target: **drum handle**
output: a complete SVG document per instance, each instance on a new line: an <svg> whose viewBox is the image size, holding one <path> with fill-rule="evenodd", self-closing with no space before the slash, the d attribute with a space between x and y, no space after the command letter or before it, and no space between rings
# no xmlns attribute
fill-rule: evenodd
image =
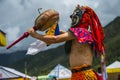
<svg viewBox="0 0 120 80"><path fill-rule="evenodd" d="M19 42L25 38L27 38L29 35L28 31L27 33L26 31L23 35L16 40L5 49L7 49L11 48L11 47ZM38 29L34 26L33 29L36 30Z"/></svg>

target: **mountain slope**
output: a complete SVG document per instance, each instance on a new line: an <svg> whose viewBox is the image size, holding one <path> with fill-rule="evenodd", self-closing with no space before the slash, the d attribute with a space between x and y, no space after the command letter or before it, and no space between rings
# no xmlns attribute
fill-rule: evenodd
<svg viewBox="0 0 120 80"><path fill-rule="evenodd" d="M109 64L116 60L119 60L120 62L120 27L119 29L120 25L120 17L115 18L112 22L109 23L109 24L105 26L104 31L105 29L106 39L105 40L106 48L107 52L106 50L107 55L106 53L108 63L107 61L107 64Z"/></svg>
<svg viewBox="0 0 120 80"><path fill-rule="evenodd" d="M26 50L21 50L23 51L17 51L7 54L9 53L0 53L0 65L7 66L8 66L16 62L17 61L18 61L24 58L25 56Z"/></svg>

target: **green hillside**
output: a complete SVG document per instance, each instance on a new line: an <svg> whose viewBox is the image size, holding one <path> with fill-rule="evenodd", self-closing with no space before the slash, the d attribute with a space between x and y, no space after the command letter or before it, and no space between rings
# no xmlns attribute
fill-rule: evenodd
<svg viewBox="0 0 120 80"><path fill-rule="evenodd" d="M9 66L16 69L22 72L24 72L25 66L25 62L26 64L27 71L29 75L39 75L48 74L58 63L61 64L66 67L69 68L69 58L68 56L70 55L66 55L64 49L64 45L62 45L56 48L51 49L44 51L40 52L40 53L33 56L27 56L23 59ZM120 27L119 29L120 23L120 17L115 18L114 20L104 27L105 32L106 36L105 43L107 52L106 50L106 59L107 65L115 61L115 60L119 60L120 62L120 41L119 43L120 39ZM93 65L95 69L99 66L100 66L99 61L100 60L94 57L94 60Z"/></svg>
<svg viewBox="0 0 120 80"><path fill-rule="evenodd" d="M106 36L105 42L107 51L105 52L107 53L106 55L107 57L106 56L107 62L107 64L109 64L116 60L119 60L120 62L120 27L119 29L120 25L120 17L118 17L116 18L104 28Z"/></svg>
<svg viewBox="0 0 120 80"><path fill-rule="evenodd" d="M25 64L26 62L27 66L26 65L28 73L28 74L32 75L36 75L40 74L38 75L42 74L46 74L51 70L59 63L67 67L69 67L68 55L66 55L64 51L64 47L63 45L56 48L52 49L50 49L46 51L41 52L33 56L26 56L26 58L22 59L24 60L19 61L15 64L14 64L11 66L18 70L24 72Z"/></svg>

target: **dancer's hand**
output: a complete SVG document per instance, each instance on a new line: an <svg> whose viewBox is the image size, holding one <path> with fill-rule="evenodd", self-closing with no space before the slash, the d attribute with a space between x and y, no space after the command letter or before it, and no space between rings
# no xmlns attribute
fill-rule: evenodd
<svg viewBox="0 0 120 80"><path fill-rule="evenodd" d="M35 36L36 32L33 28L29 28L31 29L28 29L28 33L32 36Z"/></svg>

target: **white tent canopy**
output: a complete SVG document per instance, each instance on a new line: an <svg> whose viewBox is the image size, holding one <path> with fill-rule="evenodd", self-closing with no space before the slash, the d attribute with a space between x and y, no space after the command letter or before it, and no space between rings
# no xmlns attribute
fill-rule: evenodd
<svg viewBox="0 0 120 80"><path fill-rule="evenodd" d="M114 62L108 66L106 67L109 68L120 68L120 61L116 61Z"/></svg>
<svg viewBox="0 0 120 80"><path fill-rule="evenodd" d="M120 61L116 61L112 63L113 64L108 65L106 71L107 69L108 79L109 80L118 80L118 77L120 73Z"/></svg>
<svg viewBox="0 0 120 80"><path fill-rule="evenodd" d="M54 76L52 77L61 78L70 78L71 76L71 71L63 66L59 64L48 74L50 77Z"/></svg>
<svg viewBox="0 0 120 80"><path fill-rule="evenodd" d="M20 77L32 79L33 78L20 72L15 70L15 69L10 68L2 66L0 66L0 79L11 78L19 78Z"/></svg>

